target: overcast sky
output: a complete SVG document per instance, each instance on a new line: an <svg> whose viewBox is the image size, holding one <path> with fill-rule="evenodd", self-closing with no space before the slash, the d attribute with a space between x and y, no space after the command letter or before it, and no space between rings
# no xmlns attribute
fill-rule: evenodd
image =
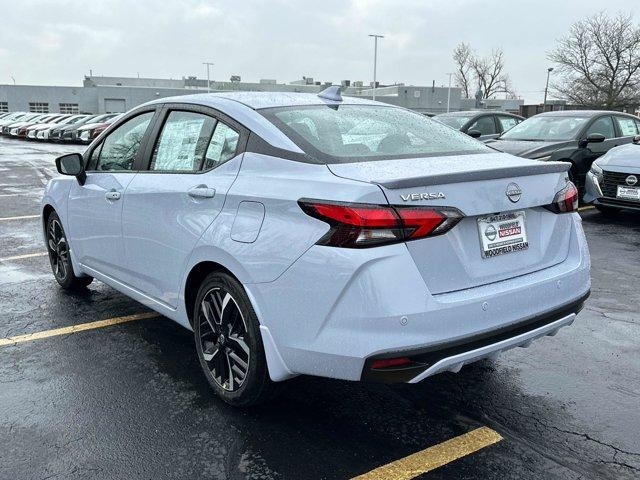
<svg viewBox="0 0 640 480"><path fill-rule="evenodd" d="M213 61L212 79L227 80L235 73L248 82L270 77L284 83L307 75L321 81L372 80L373 42L366 34L377 33L386 35L379 45L378 79L383 83L402 82L415 85L447 84L447 72L454 71L450 53L460 41L469 42L477 52L488 52L494 47L504 48L507 70L517 92L529 102L541 101L548 63L546 54L574 21L604 9L611 14L637 10L636 20L640 22L638 0L454 0L325 0L312 2L301 0L224 0L220 1L174 0L32 0L20 1L0 0L2 23L0 30L0 84L16 84L80 85L91 68L95 75L174 78L190 75L206 78L203 61Z"/></svg>

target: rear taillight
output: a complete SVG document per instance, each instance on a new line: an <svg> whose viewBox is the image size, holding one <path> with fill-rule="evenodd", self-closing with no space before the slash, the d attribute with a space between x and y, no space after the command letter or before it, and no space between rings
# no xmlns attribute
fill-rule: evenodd
<svg viewBox="0 0 640 480"><path fill-rule="evenodd" d="M572 182L568 181L566 185L563 189L556 193L552 204L546 206L547 209L552 211L555 213L566 213L575 211L578 209L579 197L578 189Z"/></svg>
<svg viewBox="0 0 640 480"><path fill-rule="evenodd" d="M308 215L326 222L330 225L330 230L316 243L323 245L350 248L361 248L412 240L443 234L455 226L463 216L458 209L446 207L414 207L345 203L303 199L299 201L299 205Z"/></svg>

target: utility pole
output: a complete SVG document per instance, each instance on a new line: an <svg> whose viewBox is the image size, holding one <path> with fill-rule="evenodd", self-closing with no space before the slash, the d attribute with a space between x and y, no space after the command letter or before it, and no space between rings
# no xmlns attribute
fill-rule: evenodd
<svg viewBox="0 0 640 480"><path fill-rule="evenodd" d="M207 92L209 92L211 91L210 86L210 66L212 66L215 64L211 62L203 62L203 65L206 65L207 73Z"/></svg>
<svg viewBox="0 0 640 480"><path fill-rule="evenodd" d="M452 76L455 73L449 73L447 74L449 77L448 93L447 102L447 113L451 112L450 111L450 98L451 92Z"/></svg>
<svg viewBox="0 0 640 480"><path fill-rule="evenodd" d="M543 111L544 113L547 101L547 97L549 82L550 74L554 69L553 67L549 67L547 70L547 76L545 90L543 104Z"/></svg>
<svg viewBox="0 0 640 480"><path fill-rule="evenodd" d="M384 38L384 36L383 35L375 34L370 34L369 37L373 37L374 39L374 60L373 83L373 100L375 101L376 97L377 75L377 49L378 39L380 38Z"/></svg>

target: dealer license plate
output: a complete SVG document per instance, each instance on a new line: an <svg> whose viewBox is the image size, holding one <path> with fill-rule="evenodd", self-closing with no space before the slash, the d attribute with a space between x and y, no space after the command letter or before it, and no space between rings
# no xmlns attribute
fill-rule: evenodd
<svg viewBox="0 0 640 480"><path fill-rule="evenodd" d="M640 201L640 188L636 187L628 187L619 185L617 188L617 198L628 200Z"/></svg>
<svg viewBox="0 0 640 480"><path fill-rule="evenodd" d="M483 258L489 258L505 254L526 250L529 246L527 238L525 222L525 211L518 211L482 217L477 220Z"/></svg>

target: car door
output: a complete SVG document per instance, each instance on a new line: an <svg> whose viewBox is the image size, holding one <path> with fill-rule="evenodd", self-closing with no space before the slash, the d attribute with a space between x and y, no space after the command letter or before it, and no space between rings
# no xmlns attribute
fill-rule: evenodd
<svg viewBox="0 0 640 480"><path fill-rule="evenodd" d="M496 127L496 122L493 114L489 114L481 116L474 121L467 127L466 132L473 130L478 130L481 134L478 140L484 141L498 137L498 131Z"/></svg>
<svg viewBox="0 0 640 480"><path fill-rule="evenodd" d="M198 240L222 210L226 194L236 177L240 167L241 155L248 133L233 121L209 109L187 106L169 106L165 110L145 154L146 169L133 178L128 187L123 213L123 235L128 266L126 274L127 283L149 296L172 308L176 307L183 272L189 257Z"/></svg>
<svg viewBox="0 0 640 480"><path fill-rule="evenodd" d="M616 145L621 145L633 142L634 137L640 134L638 128L636 119L626 116L618 115L614 115L618 138L617 139Z"/></svg>
<svg viewBox="0 0 640 480"><path fill-rule="evenodd" d="M601 134L605 137L605 141L600 143L590 143L588 146L588 150L586 159L589 167L590 168L592 162L612 148L619 142L616 132L612 116L610 115L605 115L595 118L587 128L583 137L587 137L591 134L597 133Z"/></svg>
<svg viewBox="0 0 640 480"><path fill-rule="evenodd" d="M154 117L155 109L137 113L120 125L87 153L86 164L86 182L82 185L74 181L70 190L68 201L68 236L75 256L80 263L102 274L118 279L122 278L122 271L126 263L123 249L121 219L123 202L127 187L139 169L141 148L146 140L148 131Z"/></svg>

